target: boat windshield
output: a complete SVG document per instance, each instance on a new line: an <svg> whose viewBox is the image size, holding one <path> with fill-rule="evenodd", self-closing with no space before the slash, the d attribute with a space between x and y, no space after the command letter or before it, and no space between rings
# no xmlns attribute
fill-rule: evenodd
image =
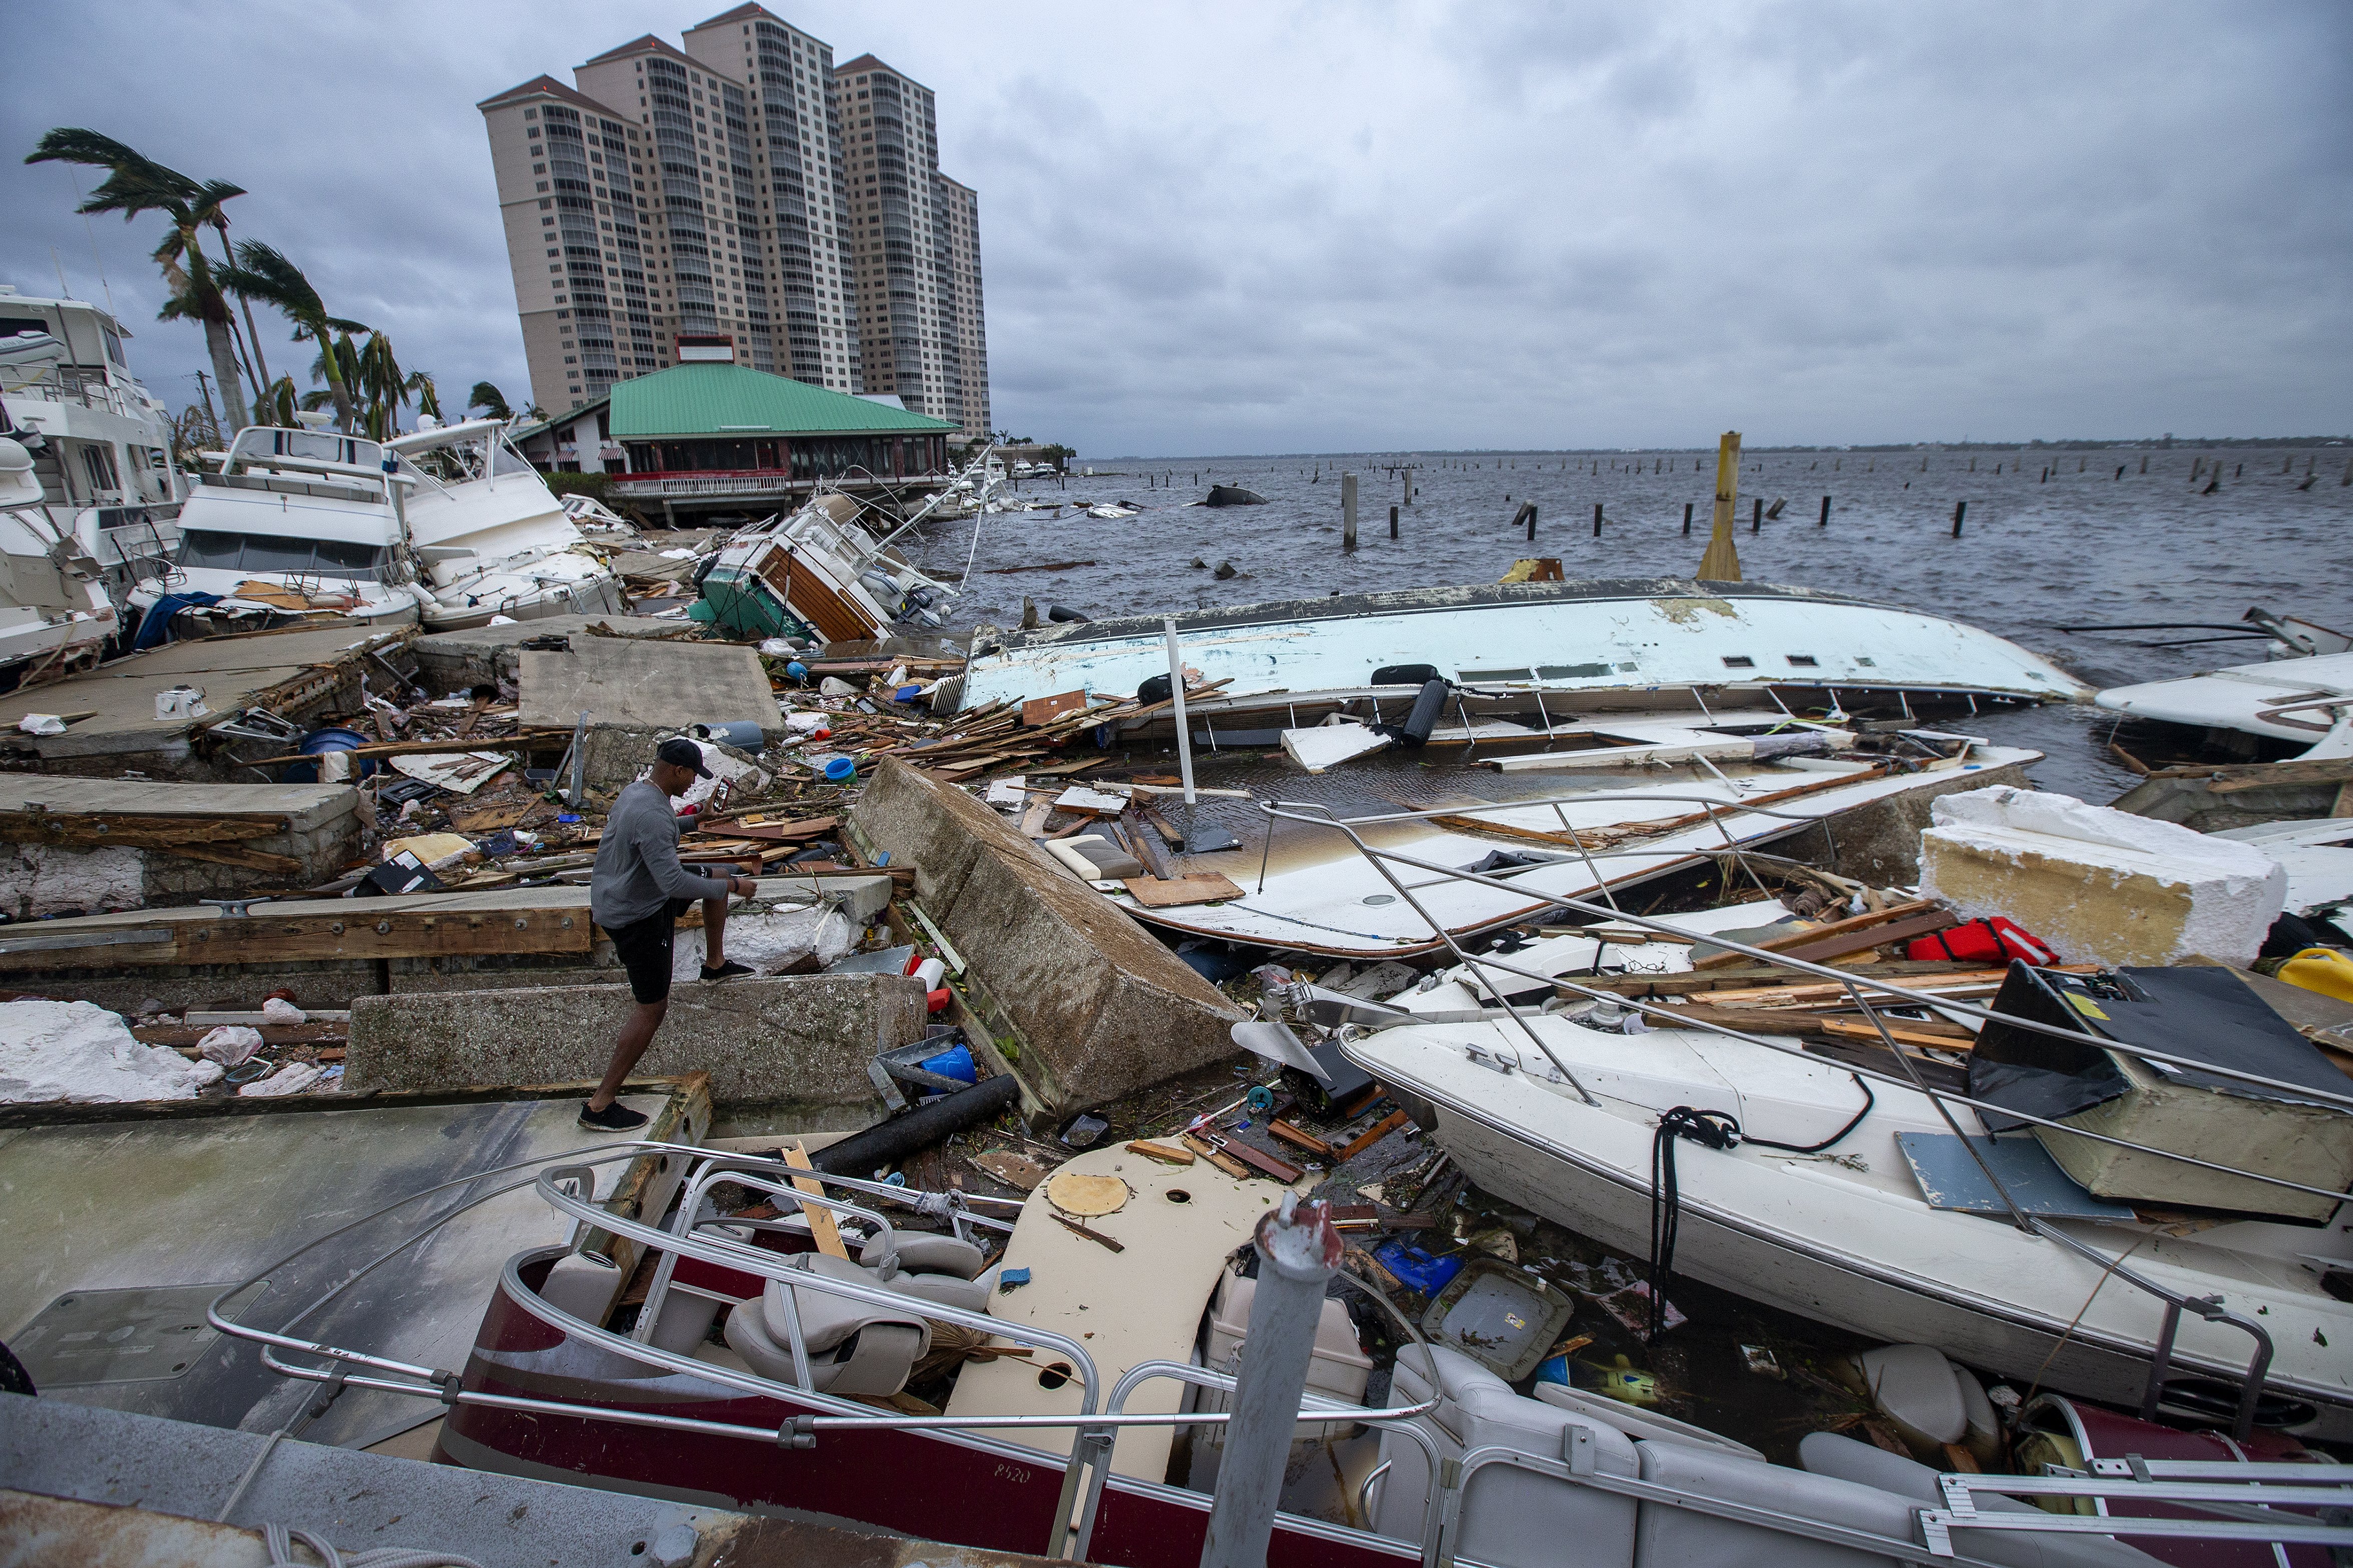
<svg viewBox="0 0 2353 1568"><path fill-rule="evenodd" d="M376 578L391 562L390 549L361 542L185 529L175 559L180 567L293 574L356 579Z"/></svg>
<svg viewBox="0 0 2353 1568"><path fill-rule="evenodd" d="M239 463L251 462L267 466L274 457L375 469L381 467L381 447L374 441L320 431L253 426L239 432L233 445L227 468L232 473Z"/></svg>

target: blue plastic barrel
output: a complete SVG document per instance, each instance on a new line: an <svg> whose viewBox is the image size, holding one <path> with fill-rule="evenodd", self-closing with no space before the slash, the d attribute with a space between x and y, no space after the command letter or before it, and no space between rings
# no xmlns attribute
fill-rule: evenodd
<svg viewBox="0 0 2353 1568"><path fill-rule="evenodd" d="M303 736L298 744L297 751L306 757L316 757L336 752L349 752L367 743L367 738L356 731L341 727L330 727L312 731ZM282 783L318 783L320 778L320 764L315 762L291 763L281 776ZM375 772L377 764L374 759L358 759L353 776L362 779Z"/></svg>

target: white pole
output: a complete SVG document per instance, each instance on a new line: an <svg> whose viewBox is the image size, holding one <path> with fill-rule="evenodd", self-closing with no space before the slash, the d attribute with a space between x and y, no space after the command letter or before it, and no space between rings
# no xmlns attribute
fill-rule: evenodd
<svg viewBox="0 0 2353 1568"><path fill-rule="evenodd" d="M1184 796L1188 807L1197 802L1186 700L1186 682L1175 616L1166 616L1164 620L1169 661L1171 687Z"/></svg>

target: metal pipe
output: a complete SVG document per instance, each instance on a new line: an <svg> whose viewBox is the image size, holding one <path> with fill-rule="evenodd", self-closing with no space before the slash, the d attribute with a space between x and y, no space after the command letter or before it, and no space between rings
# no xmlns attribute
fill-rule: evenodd
<svg viewBox="0 0 2353 1568"><path fill-rule="evenodd" d="M1254 1237L1261 1263L1227 1442L1200 1560L1202 1568L1263 1568L1321 1314L1325 1285L1336 1271L1345 1248L1324 1204L1286 1191L1279 1208L1261 1217Z"/></svg>

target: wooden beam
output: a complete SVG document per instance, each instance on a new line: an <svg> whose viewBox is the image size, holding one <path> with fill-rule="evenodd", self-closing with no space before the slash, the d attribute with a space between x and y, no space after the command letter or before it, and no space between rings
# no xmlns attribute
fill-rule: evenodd
<svg viewBox="0 0 2353 1568"><path fill-rule="evenodd" d="M801 1211L809 1222L813 1240L820 1252L847 1259L849 1254L841 1237L832 1211L816 1205L804 1205ZM812 1169L810 1157L800 1142L783 1146L782 1152L787 1165L801 1170ZM813 1178L795 1177L792 1184L798 1192L816 1196L823 1196L823 1184Z"/></svg>
<svg viewBox="0 0 2353 1568"><path fill-rule="evenodd" d="M1745 945L1775 952L1793 952L1852 932L1866 931L1940 909L1931 900L1915 900L1762 940L1747 942ZM1745 953L1721 952L1698 960L1693 967L1699 972L1751 963ZM1863 944L1867 947L1881 945L1875 941ZM1841 952L1853 952L1859 949L1848 948Z"/></svg>

